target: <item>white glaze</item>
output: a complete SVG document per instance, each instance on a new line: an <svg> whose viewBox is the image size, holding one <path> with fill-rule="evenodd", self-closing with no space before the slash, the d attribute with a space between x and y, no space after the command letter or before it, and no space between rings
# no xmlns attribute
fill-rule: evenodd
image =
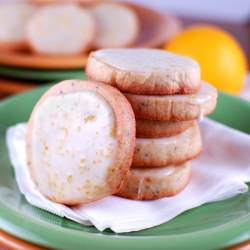
<svg viewBox="0 0 250 250"><path fill-rule="evenodd" d="M86 90L76 93L60 94L49 97L37 108L34 119L34 124L32 132L32 139L33 149L32 160L35 171L35 179L45 195L53 193L53 199L56 200L65 196L74 198L79 197L86 196L86 199L91 198L95 192L105 186L106 177L113 166L117 148L117 141L114 136L115 134L115 118L113 110L104 98L99 94L90 90Z"/></svg>
<svg viewBox="0 0 250 250"><path fill-rule="evenodd" d="M117 4L113 3L107 3L103 2L93 6L91 10L94 15L97 22L98 27L98 31L94 42L95 46L100 48L117 47L124 47L132 43L137 37L139 29L139 22L137 13L131 8L128 8L124 5Z"/></svg>
<svg viewBox="0 0 250 250"><path fill-rule="evenodd" d="M204 81L201 81L201 89L191 94L182 94L162 95L142 95L140 96L145 96L145 98L156 98L160 100L163 99L168 100L171 102L178 102L194 104L199 106L200 110L199 114L198 121L201 121L203 118L203 112L205 103L209 101L212 97L216 95L217 97L217 90L210 84ZM128 97L136 98L139 95L124 92L123 94Z"/></svg>
<svg viewBox="0 0 250 250"><path fill-rule="evenodd" d="M210 84L204 81L201 81L201 89L191 94L181 94L161 95L139 95L141 96L145 96L145 98L150 98L165 99L170 101L183 102L199 105L201 105L210 99L212 96L217 95L217 90ZM124 95L127 96L135 97L136 99L137 94L127 93L123 92Z"/></svg>
<svg viewBox="0 0 250 250"><path fill-rule="evenodd" d="M136 146L143 145L151 145L149 144L156 145L167 145L176 144L190 140L190 139L195 133L197 129L196 126L190 126L189 128L182 132L176 135L171 136L167 137L149 138L142 138L136 137Z"/></svg>
<svg viewBox="0 0 250 250"><path fill-rule="evenodd" d="M93 40L95 32L95 22L93 17L89 11L74 4L66 3L59 5L47 5L40 8L38 13L32 19L29 23L27 27L27 35L29 40L32 45L37 51L41 53L58 54L72 54L81 52L85 46L89 44Z"/></svg>
<svg viewBox="0 0 250 250"><path fill-rule="evenodd" d="M96 51L94 54L97 59L116 68L131 72L141 72L150 74L154 72L159 72L172 73L170 77L178 82L182 81L185 76L186 72L191 72L196 73L200 76L200 68L197 62L190 58L182 56L177 55L169 52L157 49L140 49L121 49L117 50L113 49L105 49Z"/></svg>
<svg viewBox="0 0 250 250"><path fill-rule="evenodd" d="M12 41L13 42L23 42L25 38L25 34L24 36L26 24L28 19L31 15L36 9L36 7L31 4L22 2L13 2L15 3L10 3L2 4L0 7L0 22L1 26L0 31L0 40L8 42Z"/></svg>

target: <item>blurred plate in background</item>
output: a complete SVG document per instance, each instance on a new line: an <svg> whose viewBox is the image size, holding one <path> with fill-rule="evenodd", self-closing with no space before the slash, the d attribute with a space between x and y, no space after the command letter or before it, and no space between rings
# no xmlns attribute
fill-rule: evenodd
<svg viewBox="0 0 250 250"><path fill-rule="evenodd" d="M132 47L160 47L168 40L181 30L181 21L177 18L158 12L149 8L143 7L138 5L128 4L137 12L141 25L141 30L138 38L136 42ZM32 69L73 69L84 68L87 60L88 54L72 56L62 57L64 56L48 56L36 54L29 52L20 52L14 51L0 50L0 65L5 65L17 67L22 67Z"/></svg>
<svg viewBox="0 0 250 250"><path fill-rule="evenodd" d="M58 70L42 69L33 69L13 67L5 66L0 65L0 76L13 79L24 80L40 82L47 82L56 80L77 79L85 79L85 76L84 69L66 69L62 70L56 69Z"/></svg>

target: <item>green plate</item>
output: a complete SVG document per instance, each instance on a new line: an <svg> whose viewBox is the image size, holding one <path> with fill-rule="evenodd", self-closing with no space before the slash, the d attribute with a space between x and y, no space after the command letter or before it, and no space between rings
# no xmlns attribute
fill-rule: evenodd
<svg viewBox="0 0 250 250"><path fill-rule="evenodd" d="M5 132L8 126L27 121L33 106L49 85L44 86L29 92L8 98L0 103L0 119L1 123L0 128L0 229L14 236L35 244L55 249L174 249L216 249L223 248L238 244L250 239L250 191L223 201L206 204L185 212L168 222L156 227L136 232L121 234L115 234L111 230L107 230L100 232L94 227L87 227L67 219L54 215L30 205L20 193L14 177L14 172L9 160L5 140ZM250 103L220 92L217 108L211 116L213 119L250 134Z"/></svg>
<svg viewBox="0 0 250 250"><path fill-rule="evenodd" d="M74 79L84 79L85 76L84 69L73 69L69 70L61 69L63 70L36 69L32 69L13 67L6 66L0 65L0 76L13 79L24 80L44 82L49 82L57 80Z"/></svg>

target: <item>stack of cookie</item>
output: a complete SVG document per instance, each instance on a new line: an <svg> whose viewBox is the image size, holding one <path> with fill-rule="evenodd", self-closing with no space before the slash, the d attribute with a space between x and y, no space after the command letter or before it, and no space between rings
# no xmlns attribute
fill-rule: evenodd
<svg viewBox="0 0 250 250"><path fill-rule="evenodd" d="M113 86L119 89L129 101L133 109L136 119L136 143L131 167L121 189L115 195L136 200L153 199L175 195L185 188L190 178L191 165L189 161L199 156L202 150L202 142L199 127L197 122L214 110L217 100L217 91L214 87L200 79L200 68L197 62L189 58L156 49L103 49L91 53L86 67L86 73L89 79L102 82Z"/></svg>

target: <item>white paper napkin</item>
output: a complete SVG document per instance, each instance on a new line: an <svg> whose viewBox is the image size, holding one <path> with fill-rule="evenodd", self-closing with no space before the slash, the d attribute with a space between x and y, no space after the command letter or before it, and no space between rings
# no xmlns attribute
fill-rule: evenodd
<svg viewBox="0 0 250 250"><path fill-rule="evenodd" d="M192 161L192 172L190 181L187 187L180 193L173 197L159 199L151 201L134 201L121 198L114 196L110 196L89 204L70 207L58 204L47 199L41 194L34 184L30 177L26 163L25 148L25 142L26 124L23 123L9 128L7 132L7 144L11 161L15 170L16 178L20 190L25 196L29 203L55 214L59 216L64 216L85 225L93 225L101 231L107 228L111 229L117 233L136 231L156 226L166 222L185 211L205 203L216 201L228 198L247 191L248 187L244 182L250 182L250 135L238 131L230 128L206 118L200 124L203 141L203 152L198 158Z"/></svg>

